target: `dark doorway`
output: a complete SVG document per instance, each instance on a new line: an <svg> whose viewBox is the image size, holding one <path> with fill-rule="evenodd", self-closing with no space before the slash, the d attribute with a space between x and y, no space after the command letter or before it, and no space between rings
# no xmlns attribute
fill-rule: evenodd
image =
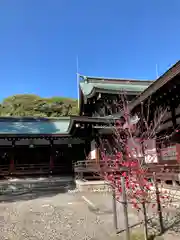
<svg viewBox="0 0 180 240"><path fill-rule="evenodd" d="M16 165L21 164L49 164L50 160L50 148L48 147L43 147L35 146L32 148L31 148L27 146L25 147L16 147L14 150L14 161Z"/></svg>
<svg viewBox="0 0 180 240"><path fill-rule="evenodd" d="M75 144L73 145L69 144L65 144L67 145L62 145L56 146L55 153L55 160L54 162L55 166L61 166L62 169L65 174L73 174L74 172L74 164L76 161L85 160L85 144Z"/></svg>
<svg viewBox="0 0 180 240"><path fill-rule="evenodd" d="M73 169L72 160L71 150L68 145L61 145L55 148L54 167L54 172L56 172L57 166L61 172L62 173L66 175L71 175L73 173Z"/></svg>

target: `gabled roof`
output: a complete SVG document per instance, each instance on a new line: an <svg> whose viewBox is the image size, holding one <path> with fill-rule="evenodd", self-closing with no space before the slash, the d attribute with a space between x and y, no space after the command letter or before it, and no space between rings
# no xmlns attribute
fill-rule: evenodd
<svg viewBox="0 0 180 240"><path fill-rule="evenodd" d="M90 98L95 95L96 92L104 92L115 93L113 92L119 93L122 91L127 93L127 92L132 94L134 93L136 95L145 90L153 81L143 80L123 79L104 78L102 77L90 77L80 75L81 80L80 83L80 88L85 98Z"/></svg>

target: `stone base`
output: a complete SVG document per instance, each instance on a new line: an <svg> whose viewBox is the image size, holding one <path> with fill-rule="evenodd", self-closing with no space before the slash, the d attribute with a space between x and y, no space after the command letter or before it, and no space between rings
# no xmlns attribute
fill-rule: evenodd
<svg viewBox="0 0 180 240"><path fill-rule="evenodd" d="M77 190L81 192L111 192L111 187L106 183L108 182L102 181L89 181L77 180L75 181Z"/></svg>

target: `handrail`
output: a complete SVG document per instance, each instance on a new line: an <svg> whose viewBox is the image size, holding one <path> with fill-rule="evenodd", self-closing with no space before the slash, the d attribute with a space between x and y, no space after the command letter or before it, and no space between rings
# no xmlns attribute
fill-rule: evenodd
<svg viewBox="0 0 180 240"><path fill-rule="evenodd" d="M89 163L92 164L97 164L97 165L101 163L105 164L108 163L114 163L117 161L115 160L111 160L103 161L105 160L100 160L97 162L94 160L84 160L82 161L78 161L74 163L75 166L81 164L88 165ZM153 166L156 167L175 167L179 166L180 168L180 164L176 163L178 164L169 164L163 163L165 164L159 163L147 163L143 165L149 167L151 166L152 168Z"/></svg>
<svg viewBox="0 0 180 240"><path fill-rule="evenodd" d="M97 162L93 160L87 160L85 161L79 161L74 164L74 167L75 171L81 170L80 171L87 169L86 170L90 169L89 170L89 171L92 170L110 170L114 169L114 171L124 171L122 170L128 171L129 168L124 168L119 165L119 170L116 163L116 161L112 160L106 161L106 162L101 160L98 162ZM146 171L151 173L154 172L162 172L166 173L168 172L172 172L177 173L175 172L180 172L180 165L176 164L169 165L162 164L158 164L158 163L156 164L145 164L144 167L147 168Z"/></svg>

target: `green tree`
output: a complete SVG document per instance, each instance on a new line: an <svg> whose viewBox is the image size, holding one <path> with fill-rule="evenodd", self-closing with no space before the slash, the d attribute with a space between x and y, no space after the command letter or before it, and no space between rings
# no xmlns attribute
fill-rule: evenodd
<svg viewBox="0 0 180 240"><path fill-rule="evenodd" d="M56 117L73 115L77 115L78 113L78 104L76 99L65 98L61 97L43 98L39 96L30 94L20 94L12 96L11 96L3 100L2 104L0 106L0 115L3 116L27 116L52 117Z"/></svg>

